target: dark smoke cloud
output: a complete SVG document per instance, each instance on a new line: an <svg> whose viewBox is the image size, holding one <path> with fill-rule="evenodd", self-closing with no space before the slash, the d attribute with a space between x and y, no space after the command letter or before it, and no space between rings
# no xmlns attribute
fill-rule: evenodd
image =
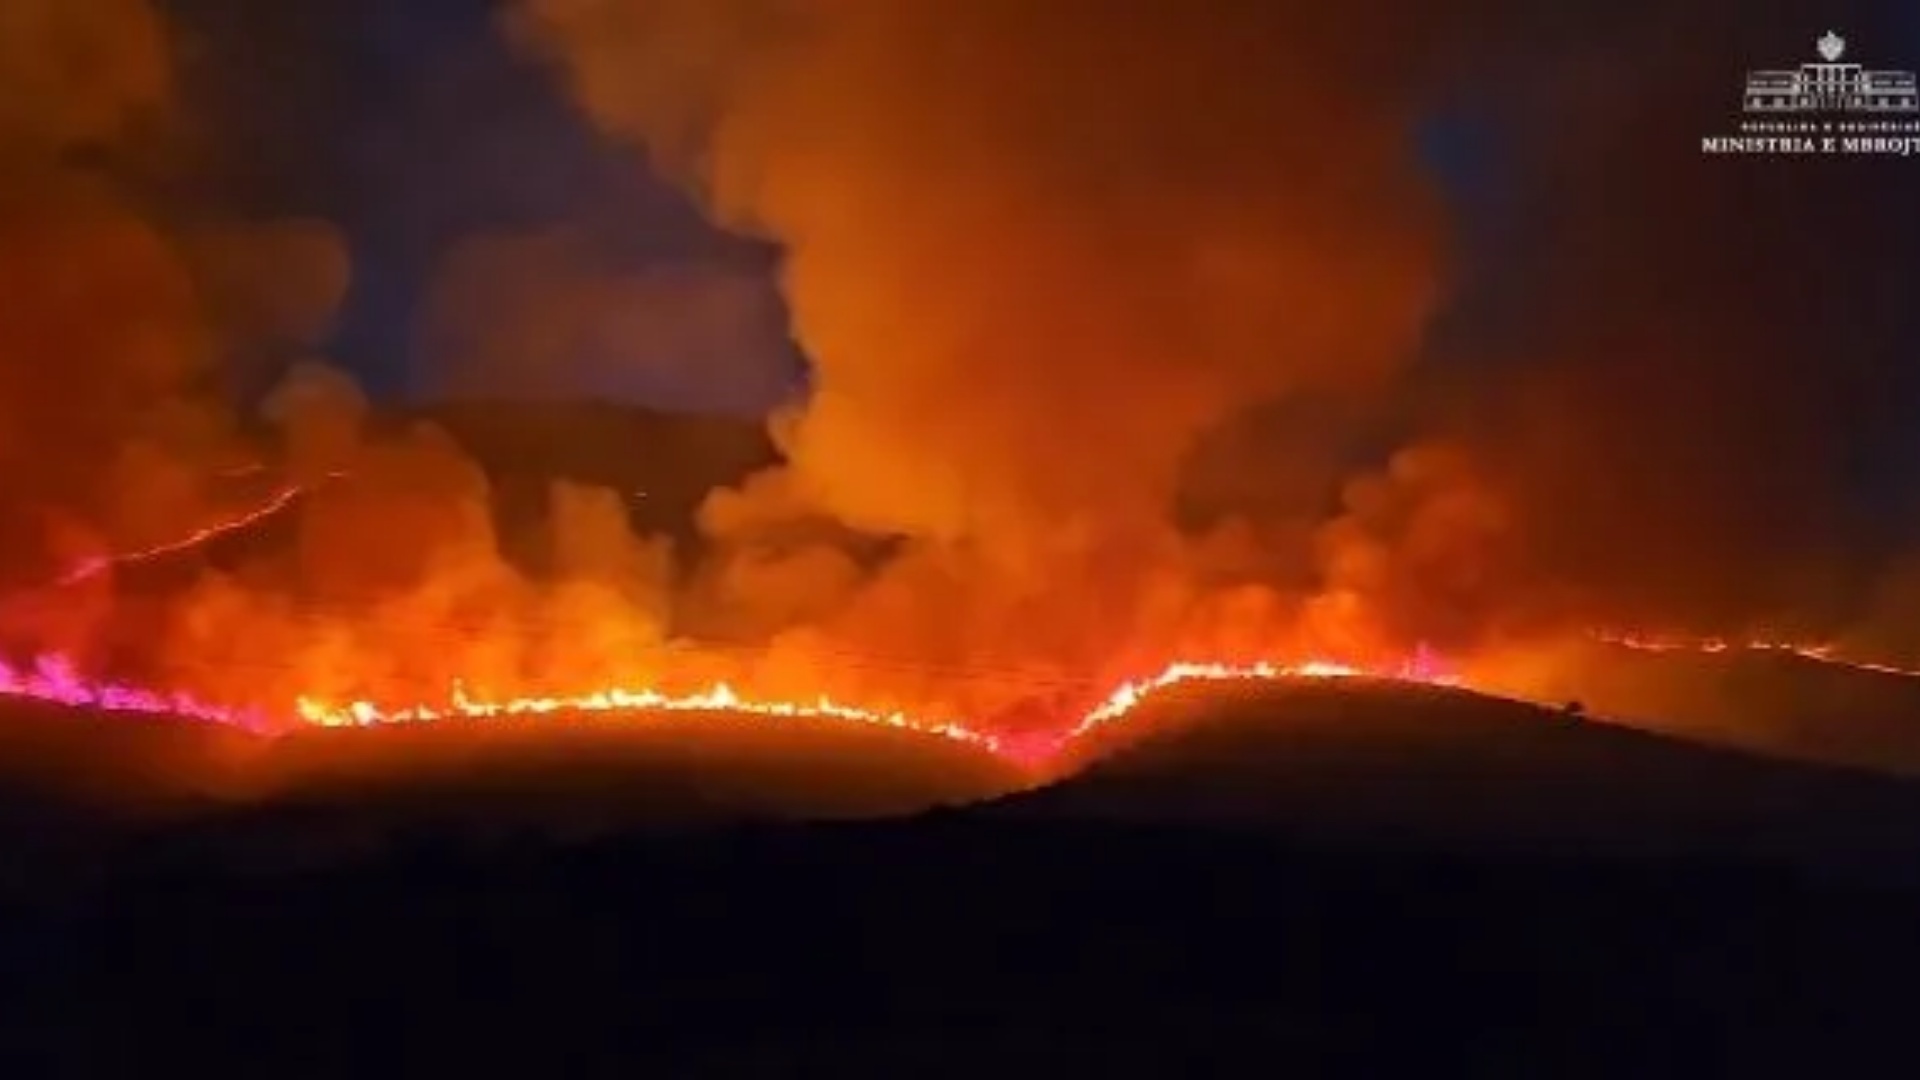
<svg viewBox="0 0 1920 1080"><path fill-rule="evenodd" d="M1586 618L1827 632L1858 620L1890 553L1911 550L1920 384L1913 362L1920 324L1908 299L1920 275L1920 218L1908 194L1915 176L1913 159L1726 160L1698 154L1699 137L1736 128L1740 79L1748 68L1790 66L1813 57L1813 38L1841 17L1856 59L1871 66L1914 67L1914 41L1891 24L1896 5L1861 5L1806 21L1750 6L1710 5L1648 14L1583 39L1567 65L1520 70L1486 114L1504 135L1497 245L1460 283L1459 319L1478 321L1462 344L1479 355L1448 357L1465 368L1428 424L1437 437L1473 455L1510 509L1528 573L1509 593L1554 599Z"/></svg>
<svg viewBox="0 0 1920 1080"><path fill-rule="evenodd" d="M699 412L765 413L798 394L798 366L786 334L784 309L773 283L762 269L724 264L624 267L579 228L565 227L541 231L477 236L456 247L439 270L424 308L414 361L424 372L416 382L438 397L516 399L562 394L637 397L665 408Z"/></svg>

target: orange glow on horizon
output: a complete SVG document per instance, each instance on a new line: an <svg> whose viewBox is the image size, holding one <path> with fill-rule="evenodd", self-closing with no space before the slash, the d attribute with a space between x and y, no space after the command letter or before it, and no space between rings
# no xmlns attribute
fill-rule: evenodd
<svg viewBox="0 0 1920 1080"><path fill-rule="evenodd" d="M354 697L333 698L299 691L302 679L294 678L290 701L217 704L183 690L117 684L87 676L70 656L46 653L17 668L0 659L0 695L114 712L183 717L270 735L310 728L370 728L580 715L711 714L779 721L817 721L916 734L973 748L1031 768L1046 765L1089 736L1129 720L1157 695L1180 686L1210 683L1274 683L1305 680L1371 679L1432 686L1468 685L1422 649L1400 664L1360 665L1320 657L1233 663L1181 658L1165 664L1156 673L1107 686L1085 685L1084 707L1064 708L1039 730L1011 732L935 710L862 705L826 691L836 685L828 656L821 674L821 692L791 695L755 693L755 679L713 680L681 694L645 684L597 686L541 695L477 694L456 678L444 698L422 697L409 701ZM1714 655L1769 653L1867 672L1920 679L1920 670L1843 658L1836 647L1759 639L1690 638L1592 631L1595 641L1638 652ZM119 567L180 553L254 525L287 509L310 489L287 483L261 503L167 543L139 550L95 557L73 567L56 579L59 585L79 584Z"/></svg>
<svg viewBox="0 0 1920 1080"><path fill-rule="evenodd" d="M1693 638L1594 631L1592 637L1598 642L1631 651L1655 654L1734 655L1742 653L1784 655L1814 663L1858 671L1908 678L1920 678L1920 670L1886 663L1860 660L1843 656L1838 646L1831 644L1812 645L1761 638L1738 640L1714 637Z"/></svg>
<svg viewBox="0 0 1920 1080"><path fill-rule="evenodd" d="M722 681L681 695L650 687L608 687L573 694L485 697L457 683L443 702L398 704L363 699L332 701L301 695L287 708L211 704L186 694L88 680L67 658L43 657L23 668L0 663L0 695L108 711L195 719L273 736L306 729L375 728L585 715L641 717L656 715L751 717L768 721L816 721L914 734L976 749L1032 770L1050 766L1087 738L1135 718L1156 696L1175 688L1198 684L1257 683L1366 679L1415 685L1473 688L1424 654L1398 666L1365 667L1333 661L1226 663L1175 661L1150 676L1124 681L1093 700L1094 704L1050 730L1022 733L998 732L963 718L926 715L911 710L870 708L824 695L807 698L756 697ZM1757 640L1749 642L1594 633L1593 639L1637 652L1727 655L1741 652L1772 653L1872 672L1920 678L1920 671L1841 659L1830 648Z"/></svg>
<svg viewBox="0 0 1920 1080"><path fill-rule="evenodd" d="M1411 664L1395 670L1371 670L1328 661L1277 664L1171 663L1154 676L1121 683L1075 721L1055 731L1021 734L995 732L959 719L940 719L904 711L866 708L822 696L806 700L764 699L744 694L723 683L682 695L649 688L608 688L567 695L483 698L456 684L444 704L387 705L368 700L333 702L300 696L289 710L215 706L181 695L87 680L69 660L45 657L21 670L0 663L0 695L122 712L186 717L276 735L308 728L371 728L589 714L709 714L783 720L822 721L918 734L985 751L1024 766L1042 767L1082 737L1125 721L1161 691L1186 684L1370 678L1448 686L1455 680Z"/></svg>

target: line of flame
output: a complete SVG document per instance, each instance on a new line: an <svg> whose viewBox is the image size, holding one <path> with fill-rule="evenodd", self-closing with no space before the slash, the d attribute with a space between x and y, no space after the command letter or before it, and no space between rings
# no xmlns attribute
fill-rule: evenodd
<svg viewBox="0 0 1920 1080"><path fill-rule="evenodd" d="M1639 635L1597 631L1591 637L1602 643L1632 651L1659 654L1695 654L1720 655L1741 653L1786 655L1810 662L1857 671L1920 679L1920 670L1883 663L1848 658L1841 655L1839 647L1832 644L1811 645L1766 639L1732 640L1717 637L1691 638Z"/></svg>
<svg viewBox="0 0 1920 1080"><path fill-rule="evenodd" d="M1451 680L1409 667L1387 674L1329 662L1242 665L1181 662L1168 665L1159 674L1119 685L1063 733L1009 737L959 721L921 717L905 711L868 709L824 696L810 701L761 699L741 694L724 683L680 696L648 688L611 688L575 695L490 699L475 697L457 683L445 704L386 707L364 699L337 705L306 697L298 698L288 714L208 703L188 695L89 680L66 657L44 656L22 670L0 663L0 695L117 712L184 717L272 735L305 728L372 728L432 723L610 713L747 715L770 719L825 720L924 735L979 749L1026 765L1039 765L1077 739L1126 718L1158 692L1184 683L1369 677L1442 684Z"/></svg>
<svg viewBox="0 0 1920 1080"><path fill-rule="evenodd" d="M249 527L276 515L304 493L306 489L300 486L289 486L280 489L263 503L249 510L193 531L178 539L139 550L95 556L81 561L57 577L52 584L56 587L70 587L94 578L115 568L143 563L190 550Z"/></svg>
<svg viewBox="0 0 1920 1080"><path fill-rule="evenodd" d="M140 549L94 556L81 560L54 578L50 587L65 588L80 584L118 567L135 565L183 553L258 524L280 513L312 489L308 485L286 484L276 490L262 502L168 541ZM225 472L223 476L236 477L264 471L264 466L255 465ZM329 482L345 479L347 473L336 470L325 474L324 481Z"/></svg>
<svg viewBox="0 0 1920 1080"><path fill-rule="evenodd" d="M743 697L724 682L687 695L671 695L652 688L609 688L569 696L476 699L457 683L445 704L389 708L370 701L330 704L302 696L285 712L210 703L185 694L88 679L67 657L47 654L18 669L0 662L0 697L11 696L112 712L176 716L270 734L302 727L370 727L582 713L722 713L773 718L830 720L923 734L1033 763L1087 732L1122 719L1156 691L1184 682L1327 677L1364 673L1332 663L1232 665L1174 662L1156 676L1120 685L1063 735L1002 736L956 720L926 719L906 712L868 709L822 697L810 702ZM74 565L53 580L56 588L79 584L114 569L182 553L259 523L283 511L310 489L289 483L260 504L167 542L142 549L91 557ZM244 464L223 475L242 476L266 471L261 464ZM347 476L338 470L327 475L328 482Z"/></svg>
<svg viewBox="0 0 1920 1080"><path fill-rule="evenodd" d="M690 694L674 695L652 688L610 688L574 695L489 699L475 697L457 683L445 704L385 707L365 699L336 705L303 696L287 713L207 702L192 695L89 679L67 657L46 655L19 669L0 661L0 695L113 712L179 716L269 734L307 727L371 727L592 713L719 713L779 719L829 720L921 734L1028 761L1132 716L1154 695L1185 684L1316 679L1370 678L1431 685L1457 685L1459 681L1423 656L1393 670L1368 669L1327 661L1243 664L1174 662L1153 676L1121 683L1057 736L1024 738L989 732L960 720L923 718L905 711L868 709L823 696L810 701L762 699L744 695L723 683ZM1762 641L1684 640L1595 634L1599 640L1637 651L1715 655L1742 652L1771 652L1868 671L1920 678L1918 671L1836 658L1831 648Z"/></svg>
<svg viewBox="0 0 1920 1080"><path fill-rule="evenodd" d="M57 655L41 655L26 667L16 667L0 660L0 697L22 698L66 706L91 708L108 712L180 717L264 733L271 730L271 720L263 710L210 703L186 693L160 691L121 683L93 681L80 674L71 659Z"/></svg>
<svg viewBox="0 0 1920 1080"><path fill-rule="evenodd" d="M1244 664L1173 662L1155 676L1124 683L1082 717L1066 736L1066 741L1074 741L1131 716L1150 696L1184 684L1368 678L1431 685L1457 685L1458 678L1445 672L1424 652L1398 668L1387 670L1368 669L1329 661L1311 661L1291 665L1263 662Z"/></svg>
<svg viewBox="0 0 1920 1080"><path fill-rule="evenodd" d="M741 714L774 719L828 720L927 735L1032 763L1131 716L1153 695L1184 684L1313 679L1370 678L1429 684L1457 684L1422 650L1408 663L1394 670L1371 670L1328 661L1234 664L1181 661L1169 664L1156 675L1121 683L1063 732L1041 736L1003 736L959 721L923 718L907 712L867 709L823 696L810 702L743 697L725 682L682 696L647 688L609 688L568 696L479 699L457 683L445 704L388 708L369 701L330 704L302 697L286 712L209 703L186 694L87 679L65 656L41 656L23 669L0 662L0 694L113 712L176 716L266 733L303 727L368 727L589 713ZM1700 654L1773 653L1827 665L1906 678L1920 678L1920 670L1841 657L1836 647L1767 640L1692 639L1595 632L1595 640L1639 652ZM288 484L257 506L171 541L141 550L91 557L56 578L57 586L77 585L112 569L181 553L256 524L281 512L308 491L306 487Z"/></svg>
<svg viewBox="0 0 1920 1080"><path fill-rule="evenodd" d="M304 724L327 728L392 726L460 720L480 720L585 713L634 712L744 714L777 719L832 720L933 736L999 753L1001 748L996 737L956 722L922 719L902 711L871 710L839 702L823 695L812 701L766 700L743 696L724 683L687 695L673 695L646 688L609 688L571 696L519 697L494 700L473 697L457 682L446 706L418 705L389 710L364 699L337 706L303 697L296 702L295 713Z"/></svg>

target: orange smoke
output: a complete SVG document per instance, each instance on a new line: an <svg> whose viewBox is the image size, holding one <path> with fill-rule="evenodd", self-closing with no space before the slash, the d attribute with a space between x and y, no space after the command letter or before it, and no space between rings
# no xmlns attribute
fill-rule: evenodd
<svg viewBox="0 0 1920 1080"><path fill-rule="evenodd" d="M148 0L17 0L0 15L0 296L0 558L10 584L46 577L74 550L134 550L167 542L213 514L208 472L240 455L237 425L222 392L226 380L260 343L302 344L319 332L344 288L344 259L329 227L235 221L216 212L196 213L191 227L147 211L163 166L184 154L168 28Z"/></svg>
<svg viewBox="0 0 1920 1080"><path fill-rule="evenodd" d="M1223 546L1181 533L1175 505L1203 438L1254 405L1375 393L1413 355L1441 273L1436 204L1408 158L1409 105L1423 54L1315 20L1148 4L656 3L529 0L515 26L522 40L557 64L585 110L612 135L639 142L725 226L778 241L795 336L814 366L812 397L773 426L788 459L778 472L715 496L705 520L712 547L690 607L702 623L773 638L775 652L843 647L903 668L1004 670L957 691L912 674L896 676L910 697L993 710L1050 682L1183 655L1241 661L1336 651L1358 663L1382 658L1381 626L1331 614L1301 570L1222 560ZM846 530L904 538L880 567L866 561ZM1317 491L1282 512L1311 522ZM1307 453L1330 461L1342 448L1325 443Z"/></svg>
<svg viewBox="0 0 1920 1080"><path fill-rule="evenodd" d="M1025 572L1154 530L1164 521L1182 459L1199 433L1246 403L1310 386L1372 381L1404 359L1430 302L1435 273L1431 203L1406 169L1395 103L1319 81L1369 50L1298 28L1274 37L1277 21L1147 6L899 3L637 5L539 0L528 5L527 35L560 58L585 107L613 133L638 139L701 193L721 223L774 236L787 249L787 293L797 337L816 367L814 399L781 430L802 490L821 508L854 526L974 545Z"/></svg>
<svg viewBox="0 0 1920 1080"><path fill-rule="evenodd" d="M534 470L540 505L503 510L506 477L431 423L393 424L317 357L281 372L320 340L349 278L340 240L324 225L158 214L141 198L155 161L188 154L162 25L137 1L16 3L0 50L0 562L10 579L70 586L54 602L0 606L8 653L54 654L89 677L147 678L157 698L303 708L311 721L684 706L901 720L967 716L995 735L1106 715L1147 679L1402 671L1417 642L1464 654L1486 639L1582 625L1596 615L1717 606L1761 563L1712 557L1769 526L1755 508L1817 488L1818 458L1748 470L1715 432L1804 434L1785 380L1768 380L1767 409L1716 429L1691 446L1714 401L1658 367L1713 351L1713 335L1586 336L1590 311L1543 336L1547 373L1482 399L1411 382L1452 266L1429 178L1411 161L1413 117L1466 40L1474 4L1447 13L1386 11L1374 26L1304 5L982 0L521 0L515 34L540 52L608 136L640 144L723 227L776 243L785 260L779 282L813 392L767 424L785 459L706 494L694 538L635 530L632 498ZM757 283L714 276L612 273L581 229L475 239L449 258L421 327L419 363L473 392L520 393L631 367L749 384L763 343L742 330L781 315ZM256 465L281 492L241 522L224 473ZM256 438L230 411L228 391L280 376ZM1642 249L1605 250L1605 265L1559 270L1572 285L1617 284ZM84 81L46 57L83 55L113 76ZM1731 510L1703 496L1702 476L1733 476ZM1412 427L1378 466L1355 469L1379 438ZM176 578L129 584L125 568L175 565ZM1554 365L1631 354L1577 376Z"/></svg>

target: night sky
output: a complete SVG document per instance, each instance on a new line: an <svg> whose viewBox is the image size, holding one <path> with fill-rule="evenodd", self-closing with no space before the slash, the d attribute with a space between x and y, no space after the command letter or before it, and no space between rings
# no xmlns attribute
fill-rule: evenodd
<svg viewBox="0 0 1920 1080"><path fill-rule="evenodd" d="M194 194L265 216L310 215L335 223L350 241L354 283L328 354L379 397L432 396L436 383L418 369L418 321L433 279L462 240L561 226L593 235L595 260L614 270L722 266L773 279L775 251L708 226L687 196L651 174L641 149L596 134L551 73L515 51L501 31L495 0L343 0L327 3L261 4L243 0L177 0L168 4L188 43L185 75L194 113L220 135L197 166ZM784 396L781 389L737 392L651 381L629 370L593 375L555 392L629 399L666 408L758 413ZM769 353L781 349L783 335L772 325L756 339Z"/></svg>

